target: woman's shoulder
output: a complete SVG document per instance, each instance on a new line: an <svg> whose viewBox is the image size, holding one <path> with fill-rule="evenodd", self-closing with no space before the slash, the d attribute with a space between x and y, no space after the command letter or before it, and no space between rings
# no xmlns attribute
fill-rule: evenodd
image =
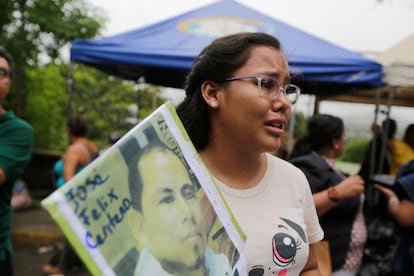
<svg viewBox="0 0 414 276"><path fill-rule="evenodd" d="M93 142L87 139L85 139L85 140L73 143L68 147L67 151L70 151L83 154L88 153L95 153L99 152L97 145Z"/></svg>
<svg viewBox="0 0 414 276"><path fill-rule="evenodd" d="M275 167L278 169L290 171L298 171L299 169L293 164L288 161L278 157L271 154L267 154L268 161L270 165L271 166Z"/></svg>
<svg viewBox="0 0 414 276"><path fill-rule="evenodd" d="M308 186L308 181L307 183L306 177L303 171L298 167L294 165L287 161L272 155L268 155L268 163L271 167L268 169L280 176L274 176L282 181L286 181L292 184L286 186L290 189L293 189L297 191L302 189L304 186Z"/></svg>
<svg viewBox="0 0 414 276"><path fill-rule="evenodd" d="M81 149L78 147L77 143L72 143L74 144L70 144L66 149L65 153L63 155L63 159L69 158L67 157L69 156L76 156L80 154L81 153Z"/></svg>
<svg viewBox="0 0 414 276"><path fill-rule="evenodd" d="M313 166L318 166L322 163L324 163L324 161L321 156L317 153L313 151L312 151L308 153L300 156L294 157L296 158L289 159L289 162L296 166L302 165Z"/></svg>
<svg viewBox="0 0 414 276"><path fill-rule="evenodd" d="M87 139L86 142L87 140L87 147L88 151L92 154L96 154L99 153L99 149L97 145L92 141Z"/></svg>
<svg viewBox="0 0 414 276"><path fill-rule="evenodd" d="M91 160L95 159L99 152L97 147L93 142L89 143L88 141L84 141L80 142L76 142L68 146L68 147L64 155L64 160L68 159L73 160L78 160L75 162L79 165L83 165L90 162Z"/></svg>

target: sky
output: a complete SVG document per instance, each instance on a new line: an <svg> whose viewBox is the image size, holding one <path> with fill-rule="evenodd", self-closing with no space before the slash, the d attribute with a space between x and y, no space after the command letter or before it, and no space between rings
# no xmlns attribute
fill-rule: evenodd
<svg viewBox="0 0 414 276"><path fill-rule="evenodd" d="M414 34L414 1L410 0L236 0L238 2L320 38L349 50L361 53L369 57L374 58L376 54L384 51L410 36ZM92 5L101 11L107 18L107 22L101 36L109 36L147 26L209 4L217 0L86 0ZM320 113L331 113L344 119L345 125L358 123L368 130L374 118L375 106L369 105L328 102L322 102L320 106ZM407 108L391 108L391 116L400 122L399 135L401 136L406 125L412 121L414 110ZM310 116L313 112L313 100L306 97L301 97L297 109ZM167 89L166 93L173 103L182 100L183 94L174 89ZM380 122L384 116L379 114Z"/></svg>

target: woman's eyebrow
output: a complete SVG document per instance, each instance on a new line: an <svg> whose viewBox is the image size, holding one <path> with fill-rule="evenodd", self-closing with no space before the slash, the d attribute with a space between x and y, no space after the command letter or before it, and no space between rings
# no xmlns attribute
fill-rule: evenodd
<svg viewBox="0 0 414 276"><path fill-rule="evenodd" d="M276 79L279 79L280 75L279 72L271 71L273 72L266 71L268 72L264 72L258 73L261 75L268 76L272 77ZM289 74L283 81L283 83L289 83L291 82L291 78Z"/></svg>

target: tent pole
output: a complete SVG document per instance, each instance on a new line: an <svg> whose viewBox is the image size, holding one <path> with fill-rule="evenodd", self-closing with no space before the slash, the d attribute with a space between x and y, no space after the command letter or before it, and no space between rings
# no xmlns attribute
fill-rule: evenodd
<svg viewBox="0 0 414 276"><path fill-rule="evenodd" d="M73 85L73 64L71 60L68 65L68 75L67 84L68 100L67 113L68 119L71 115L72 111L72 103Z"/></svg>
<svg viewBox="0 0 414 276"><path fill-rule="evenodd" d="M319 114L320 98L320 96L319 95L315 95L314 108L313 114Z"/></svg>
<svg viewBox="0 0 414 276"><path fill-rule="evenodd" d="M376 134L375 130L372 130L372 140L370 156L369 168L368 183L366 183L367 191L367 202L369 206L374 206L374 192L371 179L374 173L376 162L377 162L375 154L376 153L377 141ZM380 111L380 103L381 89L380 87L376 89L375 98L375 107L374 120L373 124L377 125L378 118L378 114Z"/></svg>
<svg viewBox="0 0 414 276"><path fill-rule="evenodd" d="M390 116L390 112L392 104L394 93L394 87L391 87L388 94L388 98L386 114L386 120L385 129L383 130L383 134L382 141L384 141L382 144L379 167L378 172L380 173L383 171L384 161L385 160L387 151L386 146L388 139L389 120Z"/></svg>

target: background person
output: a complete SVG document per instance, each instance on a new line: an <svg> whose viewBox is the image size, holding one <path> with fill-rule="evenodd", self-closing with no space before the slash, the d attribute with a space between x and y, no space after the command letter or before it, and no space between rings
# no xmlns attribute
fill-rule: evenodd
<svg viewBox="0 0 414 276"><path fill-rule="evenodd" d="M373 138L368 145L367 149L365 152L363 160L360 169L358 173L364 180L365 184L369 183L371 163L373 161L374 163L372 169L374 174L390 174L390 167L389 152L391 148L394 141L397 128L397 122L393 119L390 118L383 121L381 127L375 124L372 125L371 128L373 132ZM383 135L385 130L387 130L386 141L384 141ZM374 159L372 159L372 152L374 149L374 143L375 147ZM380 168L380 162L382 156L383 159L382 168ZM381 153L384 148L383 157ZM383 144L386 142L386 145Z"/></svg>
<svg viewBox="0 0 414 276"><path fill-rule="evenodd" d="M358 175L360 175L364 181L365 187L365 205L364 209L366 224L369 225L367 247L379 248L377 246L378 239L382 239L384 238L372 232L378 229L377 224L385 224L390 221L390 217L387 211L387 199L374 188L374 184L371 179L376 174L384 174L389 175L391 167L390 154L394 142L397 129L397 124L394 119L388 118L383 121L381 126L374 124L371 127L373 134L373 138L369 143L364 155ZM384 137L385 131L386 133L386 137ZM388 249L384 249L386 252Z"/></svg>
<svg viewBox="0 0 414 276"><path fill-rule="evenodd" d="M273 36L263 33L240 33L216 39L197 56L185 83L186 97L177 108L177 112L197 151L217 183L236 219L247 237L244 251L250 275L319 275L313 244L323 238L323 232L320 227L308 184L304 175L296 168L287 162L270 154L279 149L286 125L291 113L291 104L295 102L299 94L300 89L290 83L289 67L285 56L281 50L279 41Z"/></svg>
<svg viewBox="0 0 414 276"><path fill-rule="evenodd" d="M325 238L329 243L333 275L356 275L361 266L364 246L367 236L363 213L363 204L364 182L360 176L346 176L335 167L335 159L343 154L345 146L345 138L344 125L342 119L328 114L316 114L309 119L307 127L307 133L296 141L289 161L302 170L305 174L309 182L320 221L325 234Z"/></svg>
<svg viewBox="0 0 414 276"><path fill-rule="evenodd" d="M406 163L414 158L414 124L407 125L403 139L394 141L390 151L391 161L391 169L390 174L395 176L401 167Z"/></svg>
<svg viewBox="0 0 414 276"><path fill-rule="evenodd" d="M231 267L226 256L222 254L217 254L207 247L207 235L204 214L197 194L196 185L190 176L188 166L172 151L153 136L144 141L141 136L140 144L134 139L127 140L120 147L129 169L129 184L133 208L130 214L130 220L131 228L138 242L139 259L134 275L138 276L153 275L161 276L174 275L200 276L207 275L230 275Z"/></svg>
<svg viewBox="0 0 414 276"><path fill-rule="evenodd" d="M81 116L75 116L68 119L67 124L67 133L70 145L68 147L62 157L54 166L54 171L56 178L56 184L57 188L61 187L65 183L71 179L74 175L83 169L93 160L99 155L98 149L94 142L93 142L86 137L87 131L87 124ZM49 263L43 266L43 272L49 275L58 274L64 274L64 272L74 267L82 265L81 261L67 239L65 239L63 250L56 255L52 257Z"/></svg>
<svg viewBox="0 0 414 276"><path fill-rule="evenodd" d="M414 275L414 159L405 164L398 172L395 183L392 189L377 184L374 186L388 198L389 211L396 221L401 227L400 231L399 242L395 251L394 256L391 262L391 267L393 271L394 275Z"/></svg>
<svg viewBox="0 0 414 276"><path fill-rule="evenodd" d="M11 82L12 70L12 58L10 54L7 50L0 46L0 275L10 276L14 274L13 269L12 247L10 235L12 220L12 212L11 201L13 188L15 182L31 159L33 138L33 129L28 123L16 117L12 111L7 111L3 105L3 103L9 91Z"/></svg>

